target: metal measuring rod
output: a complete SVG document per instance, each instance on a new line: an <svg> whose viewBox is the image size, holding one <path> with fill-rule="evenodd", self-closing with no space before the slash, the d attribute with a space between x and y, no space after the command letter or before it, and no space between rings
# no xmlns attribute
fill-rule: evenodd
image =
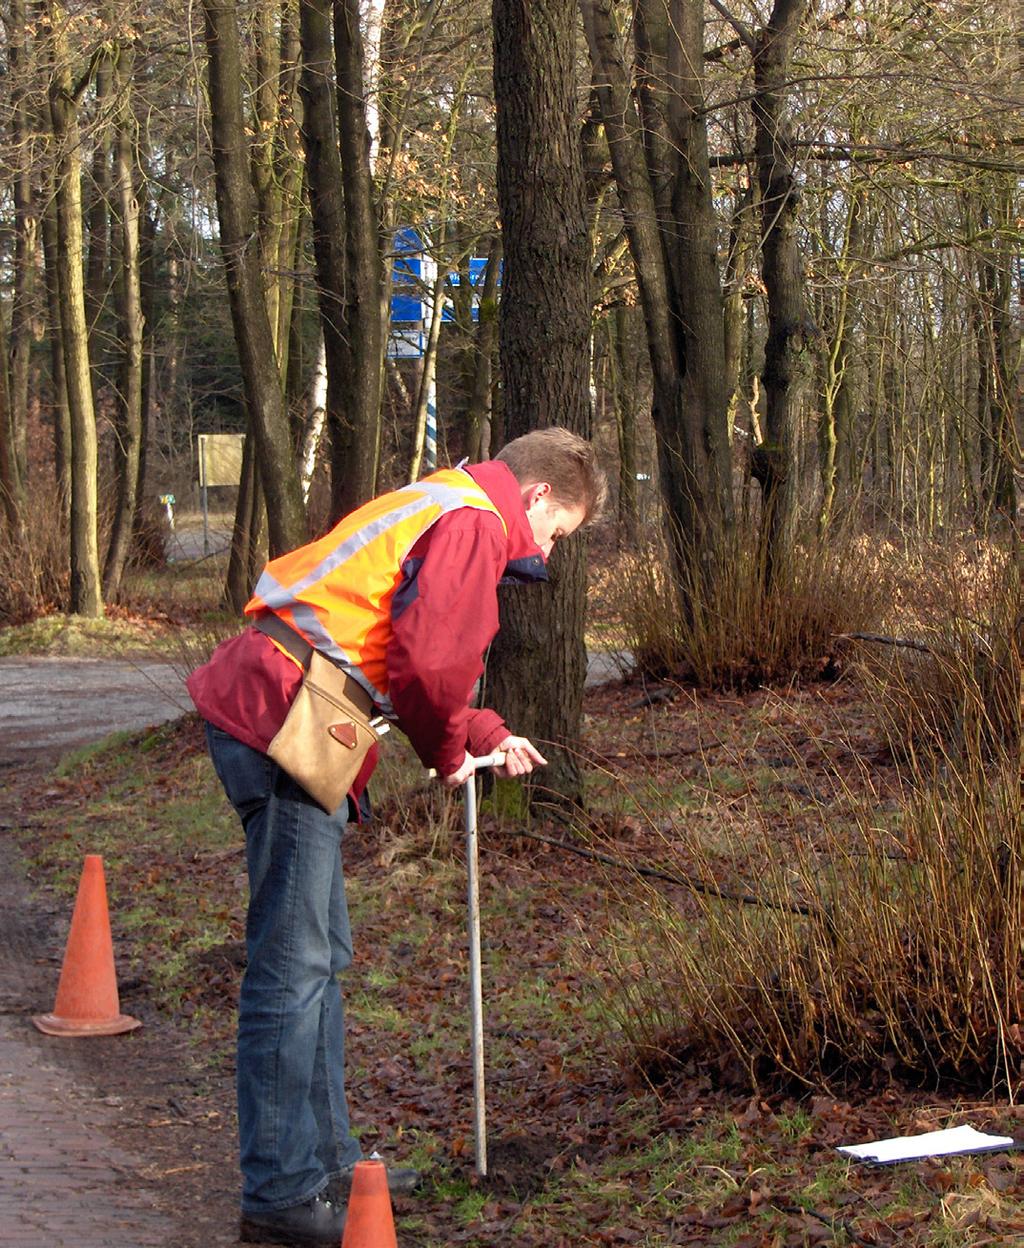
<svg viewBox="0 0 1024 1248"><path fill-rule="evenodd" d="M478 1175L487 1176L487 1152L483 1029L478 857L476 779L474 774L465 782L464 813L467 868L471 1026L471 1045L473 1064L475 1165ZM497 753L472 759L475 770L504 764L504 753Z"/></svg>
<svg viewBox="0 0 1024 1248"><path fill-rule="evenodd" d="M481 952L478 859L476 778L474 773L464 783L464 824L466 839L470 989L471 1047L473 1066L475 1166L478 1175L487 1176L486 1109L483 1026ZM500 766L505 762L505 754L501 751L470 759L475 772L487 767Z"/></svg>

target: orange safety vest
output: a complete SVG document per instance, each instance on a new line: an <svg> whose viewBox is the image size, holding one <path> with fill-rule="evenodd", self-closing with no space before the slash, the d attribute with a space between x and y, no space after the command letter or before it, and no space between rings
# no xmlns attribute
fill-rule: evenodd
<svg viewBox="0 0 1024 1248"><path fill-rule="evenodd" d="M384 654L390 634L390 602L402 579L402 565L418 539L444 514L466 506L495 513L507 534L507 526L496 505L467 472L447 468L400 489L380 496L352 512L321 538L267 563L244 613L253 617L268 610L275 613L321 652L350 670L376 701L384 704L389 685Z"/></svg>

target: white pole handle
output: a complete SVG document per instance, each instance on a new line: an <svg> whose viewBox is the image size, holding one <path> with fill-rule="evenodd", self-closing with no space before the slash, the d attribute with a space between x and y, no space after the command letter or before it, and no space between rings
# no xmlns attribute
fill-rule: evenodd
<svg viewBox="0 0 1024 1248"><path fill-rule="evenodd" d="M474 770L480 770L484 768L502 766L505 762L506 756L504 752L500 751L496 751L487 755L469 758ZM436 769L432 768L427 771L428 778L435 778L439 775Z"/></svg>

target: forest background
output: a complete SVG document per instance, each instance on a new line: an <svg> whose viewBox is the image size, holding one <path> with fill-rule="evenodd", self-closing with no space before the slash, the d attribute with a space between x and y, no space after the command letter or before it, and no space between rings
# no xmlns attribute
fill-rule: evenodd
<svg viewBox="0 0 1024 1248"><path fill-rule="evenodd" d="M190 628L192 660L235 620L265 557L303 542L375 492L414 479L436 461L481 457L527 429L557 423L594 437L614 480L612 514L595 535L555 553L549 594L505 596L487 694L517 728L550 745L552 765L529 794L499 793L492 817L540 821L552 838L633 868L656 857L674 900L618 893L613 945L629 1051L651 1081L698 1070L715 1085L779 1093L877 1085L881 1077L1015 1098L1024 1050L1020 939L1024 924L1020 770L1021 200L1021 49L1015 4L995 3L618 0L387 3L317 0L103 5L11 0L4 5L0 226L0 619L17 647L20 626L58 613L81 620L173 617ZM207 576L167 577L167 495L186 514L196 508L197 434L246 433L229 553ZM403 360L387 350L397 231L420 235L438 274L423 284L422 356ZM584 703L586 647L629 651L643 691ZM766 779L792 765L797 804L776 806ZM768 1205L747 1171L731 1220ZM729 762L722 771L707 751L707 717ZM696 784L715 827L690 818ZM732 728L717 722L723 699L738 708Z"/></svg>

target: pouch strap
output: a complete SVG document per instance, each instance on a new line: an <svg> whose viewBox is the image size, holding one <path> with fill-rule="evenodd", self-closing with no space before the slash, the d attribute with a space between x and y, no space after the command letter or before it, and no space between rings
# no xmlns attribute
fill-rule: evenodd
<svg viewBox="0 0 1024 1248"><path fill-rule="evenodd" d="M279 644L304 670L308 670L312 653L314 648L309 641L273 612L265 612L253 622L253 627L266 635Z"/></svg>
<svg viewBox="0 0 1024 1248"><path fill-rule="evenodd" d="M308 672L314 648L309 641L273 612L265 612L253 622L253 627L279 644L302 668L304 672ZM327 656L323 656L345 676L344 692L349 701L368 717L373 714L373 702L369 693L342 668Z"/></svg>

